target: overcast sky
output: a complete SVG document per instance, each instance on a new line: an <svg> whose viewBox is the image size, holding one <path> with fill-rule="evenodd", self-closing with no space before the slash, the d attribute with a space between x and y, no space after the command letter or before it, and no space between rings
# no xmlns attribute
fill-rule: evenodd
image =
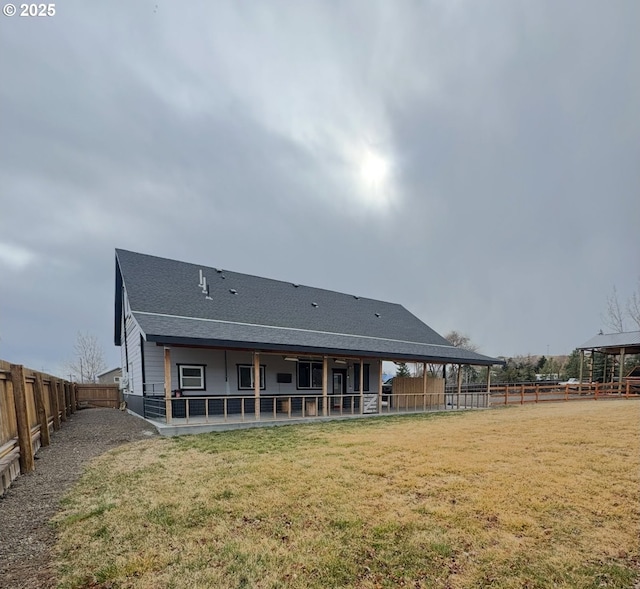
<svg viewBox="0 0 640 589"><path fill-rule="evenodd" d="M278 1L179 2L132 0L98 2L57 1L55 17L0 17L0 358L61 374L79 330L95 334L103 345L109 367L119 365L119 350L113 346L114 251L116 247L401 303L438 332L459 329L490 355L568 353L604 327L601 317L614 284L623 302L638 286L640 259L640 1L583 1Z"/></svg>

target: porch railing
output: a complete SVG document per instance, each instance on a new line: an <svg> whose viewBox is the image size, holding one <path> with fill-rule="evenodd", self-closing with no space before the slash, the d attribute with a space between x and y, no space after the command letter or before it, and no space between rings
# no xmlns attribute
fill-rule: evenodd
<svg viewBox="0 0 640 589"><path fill-rule="evenodd" d="M254 395L217 395L172 397L170 401L172 422L176 424L214 424L261 421L281 421L330 417L346 417L367 414L378 414L387 415L436 411L480 409L492 406L574 400L617 398L640 398L640 383L616 383L570 384L566 385L533 383L497 384L491 386L491 392L487 394L486 385L478 385L479 390L462 389L459 393L456 387L447 387L442 393L408 393L382 394L380 399L377 393L334 395L325 397L321 394L275 395L260 395L258 402ZM163 395L154 391L155 387L150 387L143 398L144 417L159 421L166 421L166 401Z"/></svg>
<svg viewBox="0 0 640 589"><path fill-rule="evenodd" d="M377 393L330 395L326 397L320 394L280 395L261 395L258 401L260 411L256 411L256 396L242 395L192 396L172 397L170 401L172 421L177 424L209 424L263 421L276 421L330 417L346 417L364 414L395 414L462 409L482 408L488 406L486 393L419 393L383 394L380 400ZM162 396L146 395L143 399L145 417L161 421L166 421L166 399Z"/></svg>

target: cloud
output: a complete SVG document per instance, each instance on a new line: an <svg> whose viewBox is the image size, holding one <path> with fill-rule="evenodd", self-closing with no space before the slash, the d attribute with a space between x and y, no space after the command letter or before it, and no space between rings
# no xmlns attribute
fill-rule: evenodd
<svg viewBox="0 0 640 589"><path fill-rule="evenodd" d="M4 265L6 268L14 270L25 270L34 260L36 255L24 248L14 244L0 242L0 263Z"/></svg>
<svg viewBox="0 0 640 589"><path fill-rule="evenodd" d="M640 126L636 105L640 102L639 43L633 24L640 19L640 6L632 0L606 5L599 2L499 2L481 6L473 2L277 2L265 4L226 1L185 6L168 2L66 3L53 19L0 19L0 107L1 265L24 279L0 282L3 320L3 355L24 363L68 357L77 330L97 332L115 364L119 353L111 347L113 314L113 248L119 247L395 301L443 333L453 328L469 334L486 353L566 352L599 330L599 317L613 283L625 299L634 287L640 254L636 219L640 218ZM361 177L368 160L387 171L374 182Z"/></svg>

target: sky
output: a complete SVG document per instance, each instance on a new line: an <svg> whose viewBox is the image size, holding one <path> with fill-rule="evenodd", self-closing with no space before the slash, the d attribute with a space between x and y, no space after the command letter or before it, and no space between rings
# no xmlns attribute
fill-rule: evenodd
<svg viewBox="0 0 640 589"><path fill-rule="evenodd" d="M53 17L0 16L0 359L63 375L79 331L97 336L109 367L119 366L120 352L113 344L115 247L400 303L441 334L458 329L489 355L566 354L605 327L601 318L614 285L622 304L640 286L640 3L635 0L430 1L308 0L185 2L122 0L56 2Z"/></svg>

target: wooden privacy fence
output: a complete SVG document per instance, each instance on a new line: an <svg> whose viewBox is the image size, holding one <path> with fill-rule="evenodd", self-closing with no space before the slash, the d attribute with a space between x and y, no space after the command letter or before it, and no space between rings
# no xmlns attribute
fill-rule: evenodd
<svg viewBox="0 0 640 589"><path fill-rule="evenodd" d="M76 384L78 405L81 407L97 407L118 408L122 399L120 390L118 385L90 384Z"/></svg>
<svg viewBox="0 0 640 589"><path fill-rule="evenodd" d="M50 445L50 435L53 430L60 430L61 424L78 409L76 390L76 386L71 382L0 360L0 497L4 493L14 479L21 473L27 473L34 470L34 457L39 447Z"/></svg>
<svg viewBox="0 0 640 589"><path fill-rule="evenodd" d="M426 408L443 405L445 400L445 383L444 379L430 376L426 376L426 384L423 377L394 377L392 388L394 399L394 406L398 409L416 409L423 408L426 402Z"/></svg>

